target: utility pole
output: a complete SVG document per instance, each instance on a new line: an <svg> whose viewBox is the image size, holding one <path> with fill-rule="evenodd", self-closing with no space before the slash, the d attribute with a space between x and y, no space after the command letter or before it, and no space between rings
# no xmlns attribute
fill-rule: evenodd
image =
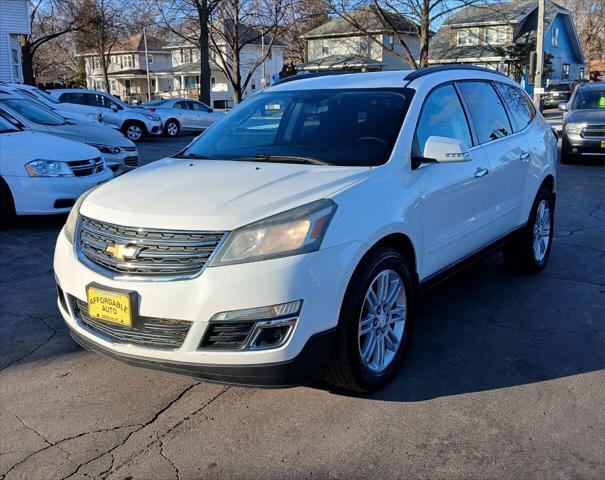
<svg viewBox="0 0 605 480"><path fill-rule="evenodd" d="M544 22L545 0L539 0L538 4L538 8L536 52L536 67L534 81L534 103L540 107L540 96L542 92L542 83L544 48Z"/></svg>
<svg viewBox="0 0 605 480"><path fill-rule="evenodd" d="M151 82L149 66L149 59L147 41L146 31L146 27L144 25L143 29L144 45L145 53L146 71L147 79L148 95L147 102L151 101Z"/></svg>
<svg viewBox="0 0 605 480"><path fill-rule="evenodd" d="M261 37L261 49L262 69L262 73L261 88L265 88L266 86L266 80L265 51L265 45L264 32Z"/></svg>

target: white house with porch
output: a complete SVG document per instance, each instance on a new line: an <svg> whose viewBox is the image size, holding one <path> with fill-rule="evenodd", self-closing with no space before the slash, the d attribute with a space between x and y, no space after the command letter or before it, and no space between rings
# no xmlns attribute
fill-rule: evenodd
<svg viewBox="0 0 605 480"><path fill-rule="evenodd" d="M165 42L147 35L147 49L150 75L151 79L151 92L148 91L147 70L147 63L145 57L145 40L144 35L140 33L119 40L109 53L110 57L108 72L110 93L119 97L126 102L138 101L144 102L156 96L158 92L172 89L169 79L156 77L154 73L168 69L171 65L171 54L164 49ZM103 73L99 56L91 52L80 53L85 59L86 80L87 88L105 91Z"/></svg>

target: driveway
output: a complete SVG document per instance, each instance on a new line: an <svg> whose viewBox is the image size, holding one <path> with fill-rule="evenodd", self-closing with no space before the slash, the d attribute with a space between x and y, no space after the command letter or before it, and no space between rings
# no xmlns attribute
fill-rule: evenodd
<svg viewBox="0 0 605 480"><path fill-rule="evenodd" d="M514 276L505 269L498 254L427 293L421 301L421 314L405 364L395 381L381 392L367 396L352 396L320 385L274 390L233 387L206 383L170 374L132 368L81 349L73 343L57 311L52 261L54 243L64 218L25 218L0 235L0 479L81 479L342 478L474 478L558 478L605 478L605 422L605 278L605 172L601 165L560 166L556 237L549 266L538 276Z"/></svg>

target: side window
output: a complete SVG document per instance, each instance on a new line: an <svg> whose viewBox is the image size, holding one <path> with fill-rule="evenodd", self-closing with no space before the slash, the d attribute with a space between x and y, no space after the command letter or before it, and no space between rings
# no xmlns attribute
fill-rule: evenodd
<svg viewBox="0 0 605 480"><path fill-rule="evenodd" d="M515 128L514 127L515 132L522 130L530 123L534 116L535 112L526 95L518 88L510 85L497 82L495 85L509 108Z"/></svg>
<svg viewBox="0 0 605 480"><path fill-rule="evenodd" d="M187 110L188 110L188 106L187 106L186 102L176 102L174 106L174 108L178 109Z"/></svg>
<svg viewBox="0 0 605 480"><path fill-rule="evenodd" d="M453 86L449 84L438 88L432 92L426 100L422 109L415 135L413 148L415 157L422 157L425 144L430 136L439 136L456 139L462 141L468 146L472 147L472 140L467 120L459 98Z"/></svg>
<svg viewBox="0 0 605 480"><path fill-rule="evenodd" d="M191 109L196 111L207 112L209 111L208 106L207 108L204 104L197 102L189 102L190 106Z"/></svg>
<svg viewBox="0 0 605 480"><path fill-rule="evenodd" d="M470 81L458 83L464 97L475 125L479 139L479 143L482 144L512 134L512 129L506 111L498 95L490 83L481 81Z"/></svg>

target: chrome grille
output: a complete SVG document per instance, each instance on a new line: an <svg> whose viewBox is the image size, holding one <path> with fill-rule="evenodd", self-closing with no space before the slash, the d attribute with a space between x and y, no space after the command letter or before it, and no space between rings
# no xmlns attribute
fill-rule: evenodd
<svg viewBox="0 0 605 480"><path fill-rule="evenodd" d="M102 335L115 343L124 343L158 349L177 349L181 347L191 326L191 322L187 321L142 317L135 319L132 327L126 327L94 319L89 316L87 303L78 299L73 302L76 316L85 327L94 332Z"/></svg>
<svg viewBox="0 0 605 480"><path fill-rule="evenodd" d="M582 131L584 137L597 138L605 138L605 125L588 125L583 129L583 133Z"/></svg>
<svg viewBox="0 0 605 480"><path fill-rule="evenodd" d="M78 236L79 256L83 263L95 266L104 275L113 277L122 275L132 277L158 277L166 279L189 278L200 273L225 236L223 232L193 232L147 229L121 226L87 218L81 216ZM137 254L129 258L117 259L106 250L116 245L134 246Z"/></svg>
<svg viewBox="0 0 605 480"><path fill-rule="evenodd" d="M73 173L76 177L93 175L102 172L104 167L104 162L101 157L97 157L97 158L86 160L71 161L67 162Z"/></svg>

